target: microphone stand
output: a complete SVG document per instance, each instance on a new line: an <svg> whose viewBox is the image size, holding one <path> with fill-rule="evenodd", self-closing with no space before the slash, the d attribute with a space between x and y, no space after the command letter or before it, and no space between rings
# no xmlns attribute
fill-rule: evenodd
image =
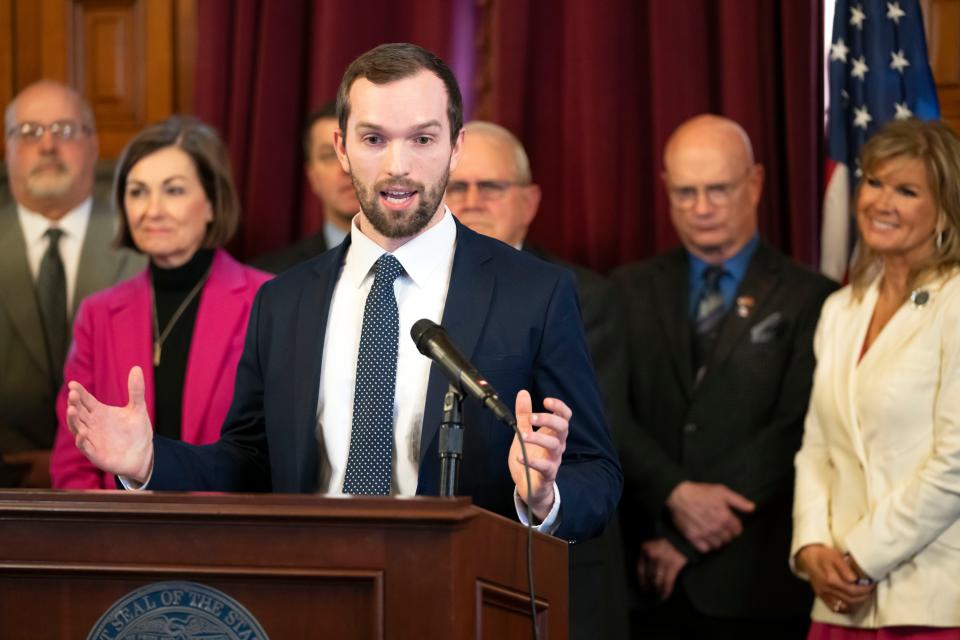
<svg viewBox="0 0 960 640"><path fill-rule="evenodd" d="M463 451L462 394L452 383L444 397L442 421L439 436L439 450L441 461L440 497L452 497L457 494L459 482L460 463Z"/></svg>

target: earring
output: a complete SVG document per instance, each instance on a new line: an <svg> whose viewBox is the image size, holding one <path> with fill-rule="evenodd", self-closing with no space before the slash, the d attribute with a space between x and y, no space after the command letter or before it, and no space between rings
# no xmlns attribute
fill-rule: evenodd
<svg viewBox="0 0 960 640"><path fill-rule="evenodd" d="M944 241L945 231L941 230L936 233L935 244L937 251L942 252Z"/></svg>

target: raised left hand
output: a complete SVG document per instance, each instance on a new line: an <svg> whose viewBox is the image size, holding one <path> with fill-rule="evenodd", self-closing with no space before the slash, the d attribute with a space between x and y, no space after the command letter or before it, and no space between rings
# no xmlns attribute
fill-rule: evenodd
<svg viewBox="0 0 960 640"><path fill-rule="evenodd" d="M531 488L529 496L519 441L515 435L510 451L508 462L512 478L516 485L520 498L530 506L533 513L541 522L549 514L554 502L553 486L565 448L572 411L565 403L555 398L545 398L544 407L550 413L533 413L529 391L521 390L516 396L515 411L519 433L524 438L530 471Z"/></svg>

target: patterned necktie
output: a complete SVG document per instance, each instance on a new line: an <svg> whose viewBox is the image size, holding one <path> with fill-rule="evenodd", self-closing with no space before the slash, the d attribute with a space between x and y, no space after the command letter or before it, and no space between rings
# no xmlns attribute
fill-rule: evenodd
<svg viewBox="0 0 960 640"><path fill-rule="evenodd" d="M68 345L67 310L66 280L64 266L60 255L58 243L64 232L57 228L51 227L44 234L49 240L47 249L42 258L36 283L38 298L46 336L51 369L58 384L62 377L62 368Z"/></svg>
<svg viewBox="0 0 960 640"><path fill-rule="evenodd" d="M694 365L697 383L702 379L718 333L721 322L726 313L724 300L720 287L720 280L726 272L721 266L709 266L703 273L703 282L694 318Z"/></svg>
<svg viewBox="0 0 960 640"><path fill-rule="evenodd" d="M393 445L393 418L399 333L399 317L393 282L404 272L398 260L390 254L383 254L374 265L375 279L365 303L357 363L352 431L343 487L343 493L357 495L389 495L391 491Z"/></svg>

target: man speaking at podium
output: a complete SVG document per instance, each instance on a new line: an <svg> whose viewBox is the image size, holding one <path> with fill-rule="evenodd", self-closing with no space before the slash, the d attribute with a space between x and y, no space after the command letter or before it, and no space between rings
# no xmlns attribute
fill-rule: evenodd
<svg viewBox="0 0 960 640"><path fill-rule="evenodd" d="M572 541L600 534L619 498L623 477L605 425L601 400L586 347L572 274L460 226L442 201L449 173L458 161L463 140L461 96L454 76L440 59L413 44L389 44L364 53L347 68L338 93L339 130L333 135L338 157L354 182L361 205L346 242L265 284L254 303L230 411L218 442L200 448L153 435L143 400L142 372L136 367L129 373L129 405L115 408L101 404L76 382L70 382L67 418L78 447L100 468L119 475L128 486L173 490L265 491L395 495L437 495L439 488L438 432L447 382L406 336L420 317L442 324L459 348L515 408L518 427L526 444L533 486L528 494L519 447L513 433L472 397L463 401L464 446L459 492L486 509L523 520L523 502L528 503L541 530Z"/></svg>

